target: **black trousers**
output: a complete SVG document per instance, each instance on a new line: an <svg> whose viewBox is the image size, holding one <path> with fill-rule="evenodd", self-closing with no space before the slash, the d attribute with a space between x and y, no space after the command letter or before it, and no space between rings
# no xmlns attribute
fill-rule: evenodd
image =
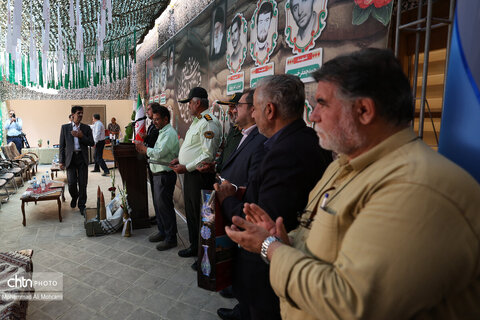
<svg viewBox="0 0 480 320"><path fill-rule="evenodd" d="M95 144L94 157L95 163L94 170L98 172L100 166L102 169L105 173L109 173L109 170L103 158L103 152L105 144L105 143L104 139L103 141L99 141Z"/></svg>
<svg viewBox="0 0 480 320"><path fill-rule="evenodd" d="M14 137L8 137L7 135L7 144L11 142L13 142L15 144L17 149L20 154L23 147L23 141L22 137L18 136Z"/></svg>
<svg viewBox="0 0 480 320"><path fill-rule="evenodd" d="M177 235L177 227L173 199L174 190L176 182L176 174L174 171L170 171L159 174L154 174L153 177L154 191L153 195L155 212L158 230L161 235L165 236L165 241L169 243L177 243L176 233Z"/></svg>
<svg viewBox="0 0 480 320"><path fill-rule="evenodd" d="M198 242L200 218L201 202L201 189L212 190L215 178L215 173L201 173L196 170L194 171L185 173L184 178L184 193L185 207L189 237L191 247L194 251L198 251Z"/></svg>
<svg viewBox="0 0 480 320"><path fill-rule="evenodd" d="M88 175L88 167L84 160L81 152L73 153L72 159L70 164L65 171L67 171L68 189L72 199L78 199L78 209L84 209L86 204L87 196L86 187L87 189Z"/></svg>

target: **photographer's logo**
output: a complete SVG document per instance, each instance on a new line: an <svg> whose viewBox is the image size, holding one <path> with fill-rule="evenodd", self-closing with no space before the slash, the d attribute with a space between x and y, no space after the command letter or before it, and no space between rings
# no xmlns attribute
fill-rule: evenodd
<svg viewBox="0 0 480 320"><path fill-rule="evenodd" d="M12 272L11 276L4 277L0 282L0 297L2 301L17 300L63 300L63 274L52 272L28 272L22 273Z"/></svg>

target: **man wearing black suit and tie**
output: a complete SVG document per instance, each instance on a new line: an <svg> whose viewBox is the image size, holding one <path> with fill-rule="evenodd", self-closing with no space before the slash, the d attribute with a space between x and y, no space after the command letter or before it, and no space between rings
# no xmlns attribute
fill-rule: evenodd
<svg viewBox="0 0 480 320"><path fill-rule="evenodd" d="M253 117L253 96L256 89L248 89L241 97L232 112L235 120L235 125L242 129L241 132L242 137L236 149L223 162L222 168L220 173L221 177L238 186L247 186L248 182L256 172L261 161L265 153L263 145L266 140L265 136L259 133L257 126ZM218 308L217 313L221 319L241 319L241 308L239 303L233 309L223 308ZM231 224L231 216L224 216L227 220L226 224Z"/></svg>
<svg viewBox="0 0 480 320"><path fill-rule="evenodd" d="M250 177L255 173L264 155L263 143L266 141L266 137L259 133L255 120L252 116L253 110L253 101L254 89L250 89L243 94L233 111L236 119L235 124L241 129L242 137L236 149L224 160L220 175L237 186L246 186Z"/></svg>
<svg viewBox="0 0 480 320"><path fill-rule="evenodd" d="M94 140L90 126L81 123L83 116L83 107L79 106L74 106L70 109L73 116L73 122L62 125L60 136L59 159L60 167L63 171L66 167L69 192L72 198L70 207L76 208L78 199L78 207L83 216L85 211L87 196L86 190L88 178L88 146L94 146Z"/></svg>
<svg viewBox="0 0 480 320"><path fill-rule="evenodd" d="M234 197L236 189L227 181L214 186L223 212L230 218L235 215L242 216L244 203L255 203L263 208L268 207L267 211L275 222L276 217L282 217L288 232L298 226L297 212L302 212L306 205L309 193L331 161L331 153L319 147L317 135L313 129L307 127L302 117L304 109L305 99L304 85L298 77L290 75L276 75L263 78L258 84L254 94L253 116L260 133L267 137L263 146L265 153L257 171L249 179L243 200ZM241 319L280 319L279 301L270 285L268 265L263 262L259 255L239 249L235 257L233 276L233 292L240 303ZM221 317L226 319L231 317Z"/></svg>

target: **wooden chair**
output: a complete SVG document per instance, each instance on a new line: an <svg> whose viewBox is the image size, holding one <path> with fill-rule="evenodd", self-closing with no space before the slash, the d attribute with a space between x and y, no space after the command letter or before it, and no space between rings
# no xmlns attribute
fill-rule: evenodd
<svg viewBox="0 0 480 320"><path fill-rule="evenodd" d="M8 202L9 198L10 195L6 186L7 185L7 181L3 179L0 179L0 188L4 188L5 192L5 194L1 193L0 192L0 196L2 196L0 200L0 207L1 209L1 204L4 203ZM4 198L2 197L6 195L6 198Z"/></svg>
<svg viewBox="0 0 480 320"><path fill-rule="evenodd" d="M15 174L7 171L7 170L2 167L0 167L0 179L6 180L7 182L6 186L5 184L5 189L8 183L9 185L10 184L13 190L11 193L15 194L16 193L18 189L15 178Z"/></svg>
<svg viewBox="0 0 480 320"><path fill-rule="evenodd" d="M30 177L30 170L32 175L34 175L36 166L38 166L38 162L36 162L32 155L23 155L19 154L17 149L13 142L11 142L5 146L1 147L3 153L7 160L12 161L18 162L20 161L24 163L27 167L28 172Z"/></svg>
<svg viewBox="0 0 480 320"><path fill-rule="evenodd" d="M20 178L20 186L24 186L24 180L23 176L26 171L25 169L20 167L18 164L6 161L1 161L0 159L0 167L2 167L6 172L14 174L15 178Z"/></svg>

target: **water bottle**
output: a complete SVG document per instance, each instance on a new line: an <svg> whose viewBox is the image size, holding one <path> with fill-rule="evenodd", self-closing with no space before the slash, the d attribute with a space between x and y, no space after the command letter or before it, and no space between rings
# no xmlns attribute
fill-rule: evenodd
<svg viewBox="0 0 480 320"><path fill-rule="evenodd" d="M51 180L50 179L49 171L47 170L45 175L46 179L46 183L47 183Z"/></svg>
<svg viewBox="0 0 480 320"><path fill-rule="evenodd" d="M36 177L33 177L32 187L34 191L35 190L36 190L38 186L37 183Z"/></svg>
<svg viewBox="0 0 480 320"><path fill-rule="evenodd" d="M42 174L41 183L41 190L42 192L45 191L46 185L45 175L44 177Z"/></svg>

